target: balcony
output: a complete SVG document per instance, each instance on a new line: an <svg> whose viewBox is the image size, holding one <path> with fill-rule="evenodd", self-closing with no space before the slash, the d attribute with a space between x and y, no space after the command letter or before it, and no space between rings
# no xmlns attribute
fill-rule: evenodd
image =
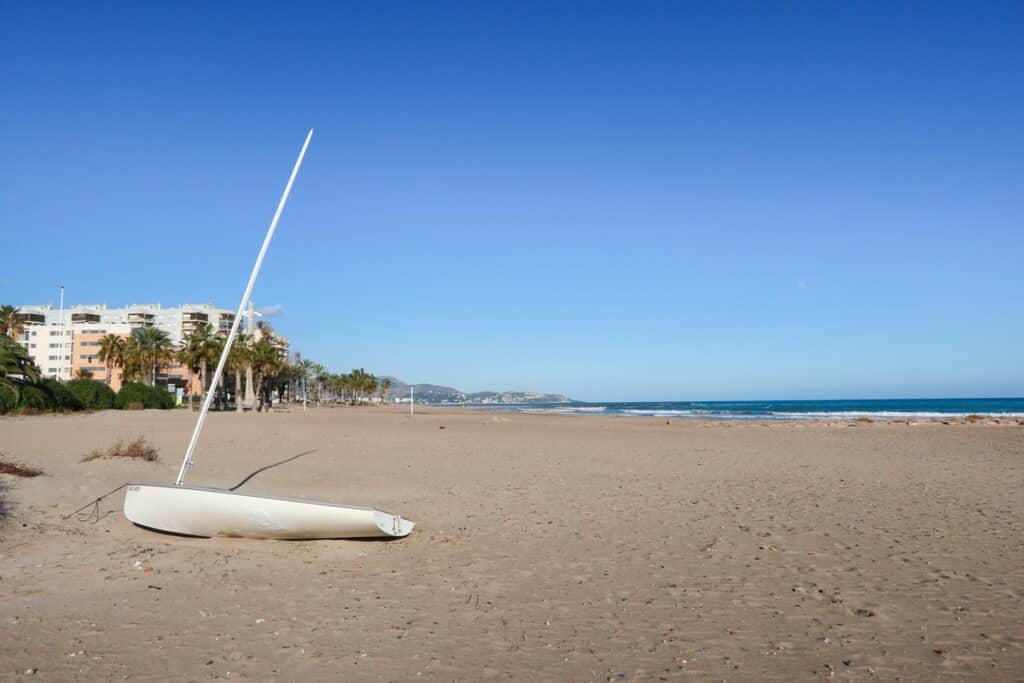
<svg viewBox="0 0 1024 683"><path fill-rule="evenodd" d="M73 313L71 317L71 323L99 323L101 319L100 315L95 313Z"/></svg>
<svg viewBox="0 0 1024 683"><path fill-rule="evenodd" d="M155 314L144 312L129 312L126 317L128 324L133 327L149 327L154 325L155 318Z"/></svg>
<svg viewBox="0 0 1024 683"><path fill-rule="evenodd" d="M45 324L45 315L40 313L18 313L15 317L18 321L26 325L37 324Z"/></svg>

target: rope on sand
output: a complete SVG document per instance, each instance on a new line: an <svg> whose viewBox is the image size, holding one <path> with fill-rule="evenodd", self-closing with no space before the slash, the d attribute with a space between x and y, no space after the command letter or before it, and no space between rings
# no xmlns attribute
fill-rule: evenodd
<svg viewBox="0 0 1024 683"><path fill-rule="evenodd" d="M116 488L87 503L73 512L61 517L66 520L75 515L78 515L78 521L82 522L97 523L101 518L99 508L99 503L105 498L119 491L130 484L127 481ZM91 507L94 509L82 514L81 513Z"/></svg>

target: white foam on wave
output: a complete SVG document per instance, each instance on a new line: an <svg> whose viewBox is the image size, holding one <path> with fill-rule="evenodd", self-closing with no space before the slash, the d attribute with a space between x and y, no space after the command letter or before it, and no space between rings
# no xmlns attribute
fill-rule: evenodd
<svg viewBox="0 0 1024 683"><path fill-rule="evenodd" d="M638 416L662 417L705 416L709 411L695 410L672 409L621 409L615 413Z"/></svg>
<svg viewBox="0 0 1024 683"><path fill-rule="evenodd" d="M546 413L572 414L577 413L600 413L607 412L608 408L604 406L562 406L558 407L542 407L520 408L512 408L519 412L545 414Z"/></svg>
<svg viewBox="0 0 1024 683"><path fill-rule="evenodd" d="M995 417L1024 417L1024 413L1010 413L1006 412L996 413L948 412L902 411L833 411L811 412L789 412L782 411L770 413L767 417L776 417L786 419L845 419L863 417L882 419L909 418L929 419L934 418L962 418L971 415L981 415Z"/></svg>
<svg viewBox="0 0 1024 683"><path fill-rule="evenodd" d="M561 406L557 407L513 407L512 409L519 412L542 414L550 413L565 414L600 414L633 416L637 417L692 418L731 420L815 420L869 418L882 420L891 419L925 419L962 418L976 414L997 418L1024 418L1024 413L1012 412L979 413L965 412L891 411L772 411L760 413L751 412L745 413L704 409L630 409L609 408L605 406Z"/></svg>

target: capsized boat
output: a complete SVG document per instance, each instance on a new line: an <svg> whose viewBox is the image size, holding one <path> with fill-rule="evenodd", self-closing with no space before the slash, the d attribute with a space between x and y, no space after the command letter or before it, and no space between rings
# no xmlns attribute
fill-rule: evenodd
<svg viewBox="0 0 1024 683"><path fill-rule="evenodd" d="M201 537L226 536L273 539L337 539L341 538L404 537L412 531L414 523L398 516L372 509L325 502L244 494L229 490L184 485L185 474L193 464L193 455L215 392L208 390L174 484L129 484L125 495L124 512L126 518L138 525L160 531ZM264 240L225 342L209 386L216 387L223 373L225 364L263 261L313 134L310 130L301 149Z"/></svg>
<svg viewBox="0 0 1024 683"><path fill-rule="evenodd" d="M219 536L285 540L363 538L398 538L409 535L415 524L401 517L369 508L306 500L246 494L215 488L153 484L130 484L127 488L123 511L130 521L144 527L177 534L204 537Z"/></svg>

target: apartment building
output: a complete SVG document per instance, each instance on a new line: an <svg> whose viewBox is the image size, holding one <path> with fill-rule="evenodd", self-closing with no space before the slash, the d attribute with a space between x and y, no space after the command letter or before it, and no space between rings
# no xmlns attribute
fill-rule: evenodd
<svg viewBox="0 0 1024 683"><path fill-rule="evenodd" d="M25 328L23 334L16 340L24 347L45 376L63 380L71 379L72 341L72 331L60 325L25 320Z"/></svg>
<svg viewBox="0 0 1024 683"><path fill-rule="evenodd" d="M17 341L24 347L45 376L65 381L73 378L80 368L88 369L96 380L107 381L107 368L98 359L100 341L107 333L128 337L136 328L155 327L167 333L173 345L177 346L201 324L208 323L217 331L228 332L235 316L234 312L207 304L187 304L165 308L158 304L138 304L117 308L99 305L77 305L61 310L48 305L42 306L28 305L19 307L19 317L25 328ZM195 378L188 388L188 370L175 364L165 367L158 379L159 384L199 392L199 379ZM115 391L121 386L120 373L115 371L109 382ZM282 341L285 355L289 344L286 339Z"/></svg>

